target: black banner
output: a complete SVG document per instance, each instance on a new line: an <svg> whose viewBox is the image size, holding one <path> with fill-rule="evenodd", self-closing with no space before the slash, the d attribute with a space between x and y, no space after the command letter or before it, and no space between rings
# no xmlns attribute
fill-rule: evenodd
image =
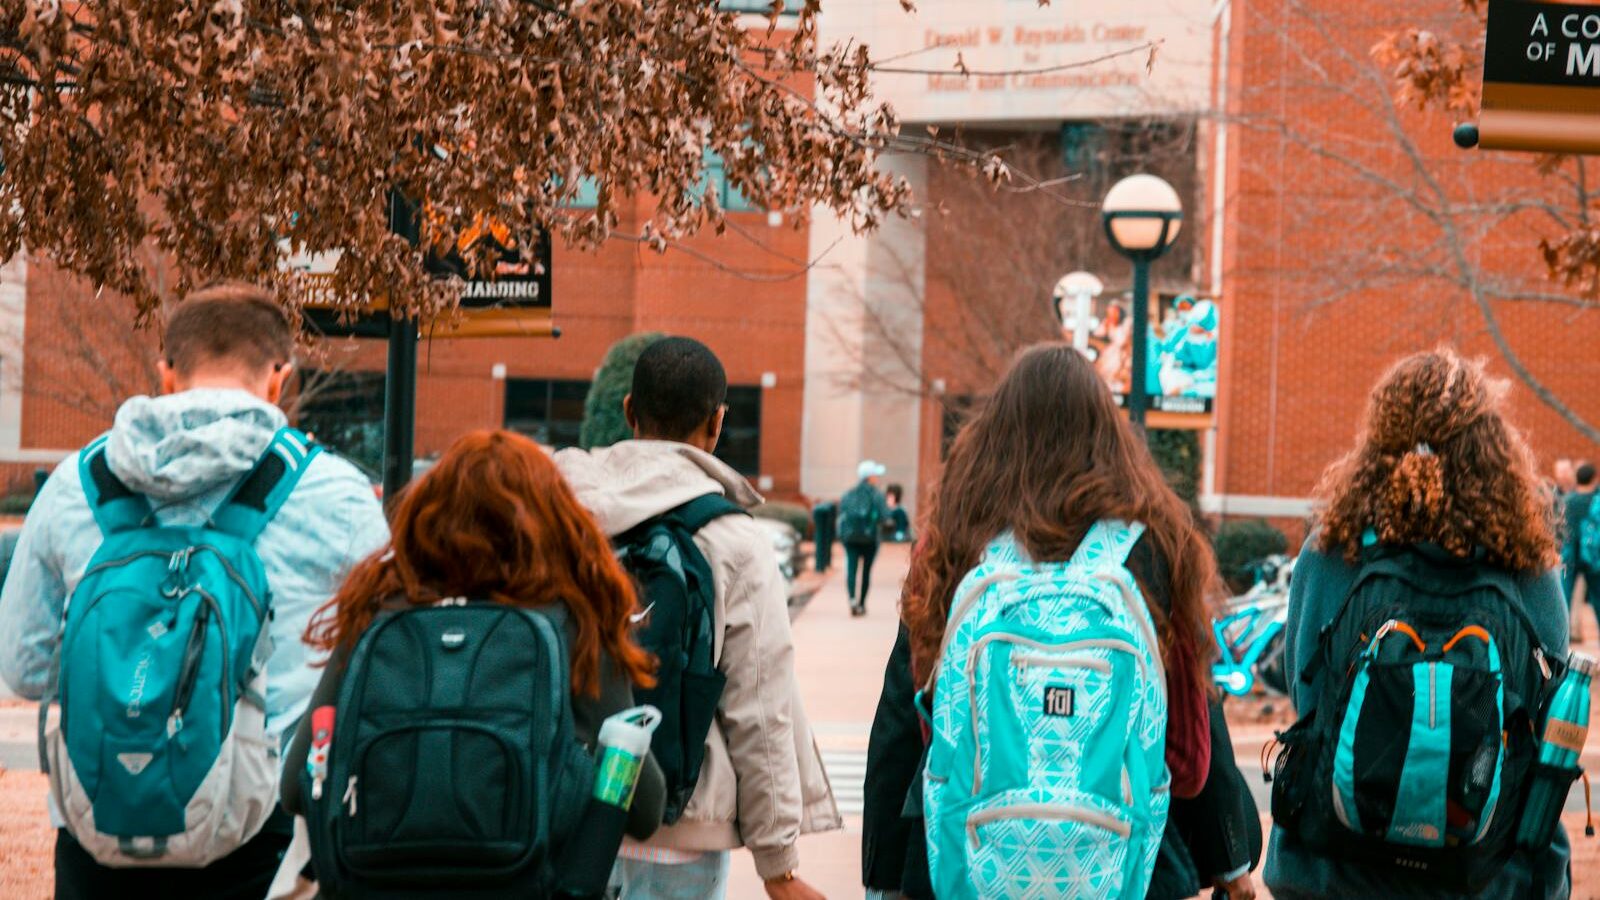
<svg viewBox="0 0 1600 900"><path fill-rule="evenodd" d="M1489 4L1484 70L1484 82L1575 87L1600 87L1600 5L1526 2L1522 0L1492 0Z"/></svg>

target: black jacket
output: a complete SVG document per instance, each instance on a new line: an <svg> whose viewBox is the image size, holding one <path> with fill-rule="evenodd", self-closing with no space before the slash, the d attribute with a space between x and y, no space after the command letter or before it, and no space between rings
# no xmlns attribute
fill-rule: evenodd
<svg viewBox="0 0 1600 900"><path fill-rule="evenodd" d="M862 883L869 889L898 891L911 900L932 899L923 820L920 814L921 772L926 753L914 699L918 686L913 683L909 634L902 624L886 667L883 689L870 733L864 792L862 852ZM1220 703L1211 702L1211 760L1206 785L1199 795L1189 800L1172 798L1167 827L1147 897L1153 900L1193 897L1216 878L1248 863L1254 870L1262 854L1262 833L1254 799L1235 761L1230 737ZM1164 583L1164 579L1148 577L1164 570L1146 541L1138 543L1128 564L1143 585ZM1165 608L1168 600L1152 590L1150 599Z"/></svg>

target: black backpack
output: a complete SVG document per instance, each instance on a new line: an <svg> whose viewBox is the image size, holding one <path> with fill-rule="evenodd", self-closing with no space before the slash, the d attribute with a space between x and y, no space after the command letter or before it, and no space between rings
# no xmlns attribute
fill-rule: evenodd
<svg viewBox="0 0 1600 900"><path fill-rule="evenodd" d="M1515 838L1536 757L1535 724L1548 692L1559 680L1560 662L1547 658L1510 574L1430 548L1372 548L1363 555L1359 573L1339 613L1322 630L1318 651L1301 676L1310 685L1319 670L1324 675L1315 709L1280 736L1272 795L1273 821L1315 852L1356 861L1382 877L1475 894L1492 881L1515 853Z"/></svg>
<svg viewBox="0 0 1600 900"><path fill-rule="evenodd" d="M655 688L634 690L637 702L655 706L664 716L652 738L652 751L665 777L667 792L664 822L671 825L680 818L697 785L705 753L705 741L715 717L726 680L715 661L715 587L710 566L693 539L708 523L728 515L747 513L721 494L708 494L647 521L613 538L618 557L637 583L644 623L635 638L658 659Z"/></svg>
<svg viewBox="0 0 1600 900"><path fill-rule="evenodd" d="M845 543L876 542L879 537L881 510L876 495L876 489L864 481L846 493L840 500L838 530L840 540Z"/></svg>
<svg viewBox="0 0 1600 900"><path fill-rule="evenodd" d="M307 819L321 897L359 897L437 890L442 896L485 890L496 896L544 897L553 891L559 852L582 818L593 783L594 759L574 737L563 608L535 610L488 602L447 602L381 613L353 650L340 689L322 797L309 800ZM303 796L313 798L311 777L301 771Z"/></svg>

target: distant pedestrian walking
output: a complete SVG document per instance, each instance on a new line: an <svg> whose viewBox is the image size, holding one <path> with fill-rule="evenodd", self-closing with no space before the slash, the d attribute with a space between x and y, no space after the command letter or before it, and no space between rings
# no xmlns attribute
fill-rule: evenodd
<svg viewBox="0 0 1600 900"><path fill-rule="evenodd" d="M864 460L858 467L858 483L840 499L838 517L838 533L846 554L847 595L852 614L857 616L865 614L873 567L881 541L882 523L889 518L891 512L884 494L876 485L887 470L874 460Z"/></svg>
<svg viewBox="0 0 1600 900"><path fill-rule="evenodd" d="M1600 562L1600 507L1595 504L1597 483L1600 479L1600 473L1592 462L1584 462L1576 467L1574 474L1574 490L1563 497L1564 535L1562 554L1563 570L1563 591L1570 608L1575 599L1577 582L1582 580L1588 601L1600 617Z"/></svg>

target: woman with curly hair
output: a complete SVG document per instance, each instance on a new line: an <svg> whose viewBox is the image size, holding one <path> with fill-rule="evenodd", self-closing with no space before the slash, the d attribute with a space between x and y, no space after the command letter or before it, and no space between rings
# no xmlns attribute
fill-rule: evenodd
<svg viewBox="0 0 1600 900"><path fill-rule="evenodd" d="M1296 712L1307 725L1331 679L1345 678L1345 653L1383 650L1386 630L1403 646L1433 643L1429 634L1418 635L1406 619L1432 622L1417 604L1433 602L1431 573L1452 573L1461 585L1495 578L1520 608L1522 657L1565 657L1568 624L1557 573L1558 557L1549 504L1537 480L1533 458L1522 436L1501 414L1505 385L1488 377L1481 364L1444 349L1409 356L1391 368L1375 387L1355 449L1328 469L1317 494L1321 507L1316 526L1296 563L1288 615L1285 657ZM1274 828L1263 876L1278 898L1369 896L1471 896L1436 873L1418 881L1400 877L1392 867L1313 847L1279 821ZM1558 828L1555 844L1531 860L1516 853L1477 897L1566 897L1570 891L1568 841ZM1345 648L1341 614L1367 590L1368 576L1387 558L1417 574L1407 598L1368 642L1365 630ZM1356 818L1339 796L1329 796L1325 779L1314 802L1335 805L1340 820ZM1468 818L1452 796L1448 802L1451 834ZM1509 686L1513 668L1531 664L1507 655L1505 679ZM1485 813L1478 840L1488 832L1493 812ZM1444 618L1446 631L1473 623ZM1400 818L1401 798L1396 795L1390 815ZM1391 821L1389 840L1396 840L1396 825ZM1278 789L1289 778L1280 771ZM1355 807L1370 810L1359 797Z"/></svg>

